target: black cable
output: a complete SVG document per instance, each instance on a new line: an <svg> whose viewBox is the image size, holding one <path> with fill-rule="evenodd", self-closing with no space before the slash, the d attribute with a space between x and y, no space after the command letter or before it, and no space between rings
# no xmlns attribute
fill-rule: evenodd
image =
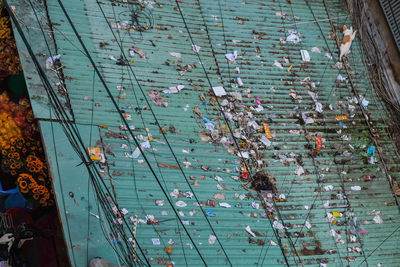
<svg viewBox="0 0 400 267"><path fill-rule="evenodd" d="M10 9L6 2L6 7L13 21L16 26L19 33L26 46L29 53L33 61L45 88L48 94L51 101L51 104L55 106L56 115L57 114L61 116L65 115L65 111L60 107L60 103L58 102L58 98L53 94L55 94L51 89L50 91L51 86L45 74L37 60L35 55L32 50L19 24L19 23ZM80 143L83 147L83 151L85 148L79 135L77 140L69 135L67 135L68 138L76 151L80 156L85 164L90 174L92 174L90 171L90 166L94 163L90 159L87 161L83 152L77 151L77 145ZM76 134L76 130L74 127L70 128L71 122L64 117L64 124L63 130L68 132L72 132ZM148 262L141 249L138 243L137 243L147 263ZM125 217L122 217L122 220L126 223ZM106 190L109 189L104 185ZM100 180L101 181L104 183L104 181Z"/></svg>
<svg viewBox="0 0 400 267"><path fill-rule="evenodd" d="M192 192L194 197L199 204L200 202L191 185L178 160L176 155L173 150L165 134L162 130L162 128L146 96L145 95L143 90L131 66L128 64L132 74L137 83L139 88L143 95L145 100L148 105L151 112L155 120L156 124L159 128L162 135L178 166L188 186ZM229 258L225 250L209 220L204 210L200 204L199 207L211 230L216 239L225 255L226 258L231 265ZM111 26L106 17L103 9L97 0L97 3L114 37L114 39L117 39L114 32ZM117 40L117 43L120 49L121 54L126 61L127 59L126 55L122 47L122 44Z"/></svg>
<svg viewBox="0 0 400 267"><path fill-rule="evenodd" d="M322 187L320 183L321 178L319 169L316 164L313 156L311 153L311 156L314 167L316 173L319 177L317 180L318 185L321 191ZM305 222L306 222L312 209L313 209L315 202L318 196L319 196L322 201L321 195L319 190L319 192L315 197L313 203L310 207L310 210L307 215L306 218ZM342 261L341 258L340 252L336 242L334 239L334 243L338 252L338 256L341 261L342 266L344 266ZM329 66L327 63L320 82L318 85L320 86L321 81L322 81L325 74L328 66ZM291 1L289 4L294 20L296 20L294 14L294 13ZM303 124L303 129L307 135L308 131L306 125L307 124ZM312 150L312 145L311 145L309 140L306 137L307 144ZM295 22L295 26L298 33L300 31L299 30L297 26L297 22ZM301 41L300 43L301 49L303 49L303 45ZM300 233L301 233L304 227L304 222L303 225L300 231ZM296 238L296 240L294 244L296 244L297 241L300 235ZM330 223L329 225L330 229L332 229ZM281 6L280 2L279 1L280 8ZM326 128L328 126L325 126L325 130ZM282 12L282 8L281 7L281 12ZM316 19L315 17L314 15L314 19ZM313 98L312 100L315 102ZM300 114L297 115L300 116Z"/></svg>
<svg viewBox="0 0 400 267"><path fill-rule="evenodd" d="M95 70L99 78L111 99L112 103L119 112L118 112L122 120L133 139L138 148L142 154L144 159L148 165L150 170L155 178L163 193L167 198L168 201L174 212L178 218L188 237L193 244L203 263L207 265L203 257L198 248L181 219L173 204L169 198L167 193L163 187L162 187L161 183L156 174L150 163L144 153L138 141L132 132L126 120L122 114L115 100L104 79L101 75L97 67L97 66L79 35L69 15L61 1L57 0L61 8L69 23L82 47Z"/></svg>
<svg viewBox="0 0 400 267"><path fill-rule="evenodd" d="M240 159L241 159L249 174L250 178L251 180L253 176L252 177L251 171L246 162L242 156L242 153L240 148L233 134L233 131L227 119L225 114L222 109L221 105L213 89L210 79L199 54L199 53L195 52L201 64L204 73L211 89L211 91L214 96L218 106L218 109L223 116L225 122L228 128L234 142L240 154ZM195 42L194 42L191 34L184 17L179 2L175 0L176 5L179 12L183 21L183 22L192 44L195 45ZM273 230L278 242L281 249L286 262L286 264L288 264L287 259L282 246L281 241L276 231ZM274 230L273 226L272 220L267 216L272 229L273 227ZM276 208L276 205L274 201L273 203L274 207L278 214L279 214L279 209ZM206 31L207 29L207 25L206 27Z"/></svg>

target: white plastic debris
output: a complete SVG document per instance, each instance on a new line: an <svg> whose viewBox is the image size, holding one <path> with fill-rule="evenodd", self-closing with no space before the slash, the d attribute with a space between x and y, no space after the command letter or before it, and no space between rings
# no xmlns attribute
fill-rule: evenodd
<svg viewBox="0 0 400 267"><path fill-rule="evenodd" d="M240 77L238 77L237 80L237 82L239 86L243 86L244 85Z"/></svg>
<svg viewBox="0 0 400 267"><path fill-rule="evenodd" d="M177 52L169 52L170 55L177 58L182 58L182 57L181 53Z"/></svg>
<svg viewBox="0 0 400 267"><path fill-rule="evenodd" d="M183 89L186 87L183 85L177 85L179 86L169 87L168 90L165 90L162 92L167 93L171 93L173 94L178 93Z"/></svg>
<svg viewBox="0 0 400 267"><path fill-rule="evenodd" d="M110 55L109 54L109 59L114 60L112 61L117 61L117 60L114 56Z"/></svg>
<svg viewBox="0 0 400 267"><path fill-rule="evenodd" d="M317 47L312 47L311 51L315 53L321 53L320 49Z"/></svg>
<svg viewBox="0 0 400 267"><path fill-rule="evenodd" d="M183 196L187 197L185 198L190 198L190 199L194 196L192 192L188 191L188 192L183 193Z"/></svg>
<svg viewBox="0 0 400 267"><path fill-rule="evenodd" d="M275 66L281 69L283 69L283 67L281 63L275 60L273 66Z"/></svg>
<svg viewBox="0 0 400 267"><path fill-rule="evenodd" d="M255 233L253 232L252 231L250 227L251 226L246 226L245 230L251 235L251 236L256 237Z"/></svg>
<svg viewBox="0 0 400 267"><path fill-rule="evenodd" d="M46 63L46 68L49 69L53 69L54 67L54 62L59 59L60 59L61 55L57 54L59 55L52 56L47 58Z"/></svg>
<svg viewBox="0 0 400 267"><path fill-rule="evenodd" d="M340 74L337 76L337 80L341 81L345 81L347 79Z"/></svg>
<svg viewBox="0 0 400 267"><path fill-rule="evenodd" d="M271 142L265 135L262 135L262 137L260 139L261 142L267 147L271 146L272 143Z"/></svg>
<svg viewBox="0 0 400 267"><path fill-rule="evenodd" d="M373 219L376 224L382 224L383 222L382 218L378 215L376 215Z"/></svg>
<svg viewBox="0 0 400 267"><path fill-rule="evenodd" d="M137 146L136 148L132 154L130 154L126 152L124 153L125 157L130 158L137 158L139 157L141 153L139 148Z"/></svg>
<svg viewBox="0 0 400 267"><path fill-rule="evenodd" d="M160 239L156 238L152 238L152 241L153 245L160 245L161 243L160 244Z"/></svg>
<svg viewBox="0 0 400 267"><path fill-rule="evenodd" d="M326 53L323 55L331 60L333 59L332 55L330 53Z"/></svg>
<svg viewBox="0 0 400 267"><path fill-rule="evenodd" d="M307 50L300 50L303 62L309 62L310 60L310 56Z"/></svg>
<svg viewBox="0 0 400 267"><path fill-rule="evenodd" d="M219 202L219 206L226 208L231 208L231 205L225 202L221 202L220 204Z"/></svg>
<svg viewBox="0 0 400 267"><path fill-rule="evenodd" d="M208 241L210 245L213 245L214 244L216 240L216 236L212 235L209 235L209 237Z"/></svg>
<svg viewBox="0 0 400 267"><path fill-rule="evenodd" d="M157 206L163 206L165 201L163 200L156 200L155 202Z"/></svg>
<svg viewBox="0 0 400 267"><path fill-rule="evenodd" d="M224 96L226 95L226 91L225 90L222 86L217 86L219 87L214 87L212 88L216 96Z"/></svg>
<svg viewBox="0 0 400 267"><path fill-rule="evenodd" d="M199 52L201 48L200 46L192 44L192 48L194 52L199 53Z"/></svg>
<svg viewBox="0 0 400 267"><path fill-rule="evenodd" d="M183 201L180 200L175 203L175 205L179 207L185 207L188 205Z"/></svg>
<svg viewBox="0 0 400 267"><path fill-rule="evenodd" d="M322 104L319 102L315 102L315 110L320 113L322 113L323 112L322 108Z"/></svg>
<svg viewBox="0 0 400 267"><path fill-rule="evenodd" d="M305 223L305 227L307 227L307 229L311 229L312 226L311 225L309 221L306 221Z"/></svg>
<svg viewBox="0 0 400 267"><path fill-rule="evenodd" d="M247 159L249 158L249 152L247 152L241 151L243 152L239 152L236 154L240 157Z"/></svg>
<svg viewBox="0 0 400 267"><path fill-rule="evenodd" d="M253 204L251 204L254 209L259 209L260 205L259 203L253 202L251 203Z"/></svg>
<svg viewBox="0 0 400 267"><path fill-rule="evenodd" d="M282 230L284 229L284 226L280 223L281 222L275 221L273 222L273 226L275 229Z"/></svg>
<svg viewBox="0 0 400 267"><path fill-rule="evenodd" d="M329 191L333 190L333 186L331 185L328 185L324 186L324 191L328 192Z"/></svg>
<svg viewBox="0 0 400 267"><path fill-rule="evenodd" d="M305 173L305 172L302 166L298 166L295 171L295 174L299 176L300 176Z"/></svg>
<svg viewBox="0 0 400 267"><path fill-rule="evenodd" d="M140 145L142 149L147 149L151 148L150 141L148 140L146 141L141 143Z"/></svg>
<svg viewBox="0 0 400 267"><path fill-rule="evenodd" d="M272 240L270 240L270 244L273 246L277 246L278 244Z"/></svg>
<svg viewBox="0 0 400 267"><path fill-rule="evenodd" d="M237 51L232 52L234 53L229 53L225 54L225 57L230 61L234 61L237 57Z"/></svg>
<svg viewBox="0 0 400 267"><path fill-rule="evenodd" d="M366 100L364 96L360 95L361 106L362 105L366 110L367 108L369 103L370 102Z"/></svg>
<svg viewBox="0 0 400 267"><path fill-rule="evenodd" d="M213 178L217 181L220 182L224 181L223 180L223 178L217 175Z"/></svg>
<svg viewBox="0 0 400 267"><path fill-rule="evenodd" d="M281 18L285 18L286 16L286 14L281 12L276 12L275 15L281 17Z"/></svg>
<svg viewBox="0 0 400 267"><path fill-rule="evenodd" d="M287 42L291 42L295 44L300 42L301 40L297 34L297 32L295 29L286 39Z"/></svg>
<svg viewBox="0 0 400 267"><path fill-rule="evenodd" d="M170 194L171 197L178 198L179 194L179 190L178 189L174 189Z"/></svg>
<svg viewBox="0 0 400 267"><path fill-rule="evenodd" d="M361 187L359 186L353 186L352 185L351 190L356 191L360 191L361 189Z"/></svg>

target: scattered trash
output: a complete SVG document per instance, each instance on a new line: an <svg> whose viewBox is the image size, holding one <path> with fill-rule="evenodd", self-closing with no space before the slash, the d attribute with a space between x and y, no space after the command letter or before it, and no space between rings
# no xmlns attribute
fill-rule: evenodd
<svg viewBox="0 0 400 267"><path fill-rule="evenodd" d="M337 79L337 80L342 81L346 81L346 78L341 75L342 74L338 74Z"/></svg>
<svg viewBox="0 0 400 267"><path fill-rule="evenodd" d="M175 205L179 207L185 207L188 205L183 201L180 200L175 203Z"/></svg>
<svg viewBox="0 0 400 267"><path fill-rule="evenodd" d="M167 107L168 105L168 103L164 98L159 92L155 90L151 90L150 94L149 95L153 103L157 106L162 106Z"/></svg>
<svg viewBox="0 0 400 267"><path fill-rule="evenodd" d="M182 58L182 57L181 53L175 52L169 52L170 55L177 58Z"/></svg>
<svg viewBox="0 0 400 267"><path fill-rule="evenodd" d="M247 233L249 233L251 236L256 237L256 234L251 230L250 226L246 226L245 231L246 229Z"/></svg>
<svg viewBox="0 0 400 267"><path fill-rule="evenodd" d="M183 85L177 85L179 86L170 87L166 90L165 90L162 92L167 93L170 94L168 93L174 94L178 93L183 89L186 87Z"/></svg>
<svg viewBox="0 0 400 267"><path fill-rule="evenodd" d="M292 30L291 34L290 34L286 39L287 42L291 42L295 44L299 43L300 41L301 43L301 40L297 34L297 30Z"/></svg>
<svg viewBox="0 0 400 267"><path fill-rule="evenodd" d="M160 245L161 243L160 244L160 239L156 238L152 238L151 240L152 240L153 245Z"/></svg>
<svg viewBox="0 0 400 267"><path fill-rule="evenodd" d="M226 91L225 90L222 86L217 86L219 87L214 87L212 88L216 96L221 97L219 96L224 96L226 95Z"/></svg>
<svg viewBox="0 0 400 267"><path fill-rule="evenodd" d="M376 215L373 219L376 224L382 224L383 222L382 218L378 215Z"/></svg>
<svg viewBox="0 0 400 267"><path fill-rule="evenodd" d="M215 207L215 201L214 200L210 200L210 199L206 201L206 205L210 206Z"/></svg>
<svg viewBox="0 0 400 267"><path fill-rule="evenodd" d="M240 87L244 85L241 78L239 76L237 79L237 82Z"/></svg>
<svg viewBox="0 0 400 267"><path fill-rule="evenodd" d="M282 19L286 18L286 14L281 12L276 12L275 15L281 17Z"/></svg>
<svg viewBox="0 0 400 267"><path fill-rule="evenodd" d="M140 49L136 47L134 47L133 51L141 57L139 58L146 59L147 59L147 58L144 52Z"/></svg>
<svg viewBox="0 0 400 267"><path fill-rule="evenodd" d="M303 175L305 172L302 166L298 166L295 171L295 174L299 176Z"/></svg>
<svg viewBox="0 0 400 267"><path fill-rule="evenodd" d="M324 191L328 192L329 191L333 190L333 186L331 185L326 185L328 186L324 186Z"/></svg>
<svg viewBox="0 0 400 267"><path fill-rule="evenodd" d="M235 61L235 60L237 57L237 51L232 52L234 53L229 53L225 54L225 57L231 62Z"/></svg>
<svg viewBox="0 0 400 267"><path fill-rule="evenodd" d="M330 53L326 53L323 55L331 60L333 59L332 55Z"/></svg>
<svg viewBox="0 0 400 267"><path fill-rule="evenodd" d="M209 209L205 210L206 215L210 217L215 217L216 215L214 211Z"/></svg>
<svg viewBox="0 0 400 267"><path fill-rule="evenodd" d="M164 249L165 252L169 255L171 255L173 251L173 246L166 246Z"/></svg>
<svg viewBox="0 0 400 267"><path fill-rule="evenodd" d="M209 237L208 241L210 245L213 245L214 244L216 240L216 236L212 235L209 235Z"/></svg>
<svg viewBox="0 0 400 267"><path fill-rule="evenodd" d="M55 64L61 57L61 55L57 54L59 55L52 56L47 58L46 63L46 69L53 69L55 68Z"/></svg>
<svg viewBox="0 0 400 267"><path fill-rule="evenodd" d="M199 53L199 52L201 48L200 46L192 44L192 48L194 52Z"/></svg>
<svg viewBox="0 0 400 267"><path fill-rule="evenodd" d="M275 60L273 66L275 66L281 69L283 69L283 67L281 63Z"/></svg>
<svg viewBox="0 0 400 267"><path fill-rule="evenodd" d="M356 191L360 191L361 189L361 187L359 186L353 186L352 185L351 190Z"/></svg>
<svg viewBox="0 0 400 267"><path fill-rule="evenodd" d="M321 53L320 49L317 47L312 47L311 51L315 53Z"/></svg>
<svg viewBox="0 0 400 267"><path fill-rule="evenodd" d="M307 50L300 50L303 62L309 62L310 60L310 56Z"/></svg>
<svg viewBox="0 0 400 267"><path fill-rule="evenodd" d="M219 202L219 206L227 208L231 208L231 205L225 202L221 202L220 204Z"/></svg>
<svg viewBox="0 0 400 267"><path fill-rule="evenodd" d="M281 230L285 229L284 228L283 224L282 224L279 222L275 220L273 223L273 227L276 229Z"/></svg>

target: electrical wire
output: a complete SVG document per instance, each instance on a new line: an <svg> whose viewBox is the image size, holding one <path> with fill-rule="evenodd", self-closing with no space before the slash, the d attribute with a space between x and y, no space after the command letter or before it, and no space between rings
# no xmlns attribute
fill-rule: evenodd
<svg viewBox="0 0 400 267"><path fill-rule="evenodd" d="M227 126L230 134L234 143L238 150L243 164L246 168L249 174L251 181L252 177L251 170L242 156L242 152L233 134L233 131L227 119L225 114L222 109L221 105L215 93L207 72L201 58L199 53L197 51L196 54L199 60L206 78L210 87L211 91L214 96L215 99L218 106L218 109L222 115ZM195 45L195 42L194 42L191 34L185 19L183 15L182 10L178 1L176 0L175 1L178 10L180 14L185 27L191 41L192 45ZM273 230L283 254L283 255L287 265L288 264L287 259L282 246L280 238L275 230L274 230ZM273 204L278 215L280 220L282 220L282 217L280 215L279 209L276 208L276 205L274 201ZM269 222L272 229L273 228L274 229L273 224L271 219L267 216ZM206 32L208 32L208 29L206 25ZM284 232L287 232L286 228Z"/></svg>
<svg viewBox="0 0 400 267"><path fill-rule="evenodd" d="M143 152L143 150L140 145L138 141L132 132L126 120L122 114L104 79L100 73L95 62L94 61L91 56L85 45L81 39L69 15L64 6L60 0L57 1L67 19L77 38L80 44L84 50L87 56L94 68L99 78L111 99L112 103L117 110L122 120L133 139L138 148L139 149L151 172L155 178L163 193L166 197L175 214L179 220L188 237L192 243L196 251L204 264L207 265L205 260L203 256L199 250L197 246L181 219L173 204L169 198L167 193L163 187L155 172L147 158Z"/></svg>
<svg viewBox="0 0 400 267"><path fill-rule="evenodd" d="M179 168L188 186L192 192L195 199L199 204L200 202L196 194L187 178L186 174L184 173L182 168L165 134L162 130L162 128L145 94L133 70L129 64L127 64L134 78L137 83L140 90L155 120L156 124L159 128L161 133ZM225 255L226 258L231 265L229 258L225 250L207 216L204 210L200 204L199 207L211 230L216 239ZM98 1L97 2L99 7L115 39L116 39L115 33L112 29L111 25L108 20L103 9ZM117 41L119 47L122 55L125 60L127 60L127 58L121 43Z"/></svg>
<svg viewBox="0 0 400 267"><path fill-rule="evenodd" d="M70 125L71 123L67 118L64 110L60 104L58 99L54 92L51 88L51 86L48 80L36 58L20 26L14 15L6 2L6 7L20 35L27 48L30 55L33 61L45 88L50 100L51 104L55 107L56 115L63 119L63 130L67 133L73 133L77 134L77 129ZM78 135L73 136L67 134L67 137L70 141L73 147L84 162L86 167L90 171L90 167L93 162L87 161L85 157L88 155L78 150L78 146L83 144L78 132ZM148 262L143 253L138 243L138 247L139 247L147 263ZM126 223L125 218L121 219ZM107 187L104 188L108 191ZM85 149L83 145L83 151ZM78 137L77 140L74 138ZM92 176L91 172L89 172L91 175Z"/></svg>

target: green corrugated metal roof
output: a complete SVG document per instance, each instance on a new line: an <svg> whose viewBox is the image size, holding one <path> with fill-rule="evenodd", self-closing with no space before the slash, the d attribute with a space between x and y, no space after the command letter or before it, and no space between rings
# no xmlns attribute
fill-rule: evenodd
<svg viewBox="0 0 400 267"><path fill-rule="evenodd" d="M387 179L378 164L368 164L367 147L373 144L359 108L349 101L354 97L349 83L337 81L338 73L347 78L346 71L336 68L337 52L335 40L330 37L331 30L323 1L309 1L310 7L303 1L233 1L185 0L180 4L195 44L201 46L200 56L214 87L223 85L228 92L242 92L244 105L256 107L253 99L247 98L247 89L263 103L264 111L252 113L257 123L268 122L274 137L272 146L262 151L267 172L275 176L279 193L285 194L287 201L278 203L284 224L290 225L298 257L291 254L290 239L278 230L290 265L301 265L297 261L299 256L305 265L350 266L367 266L364 255L356 251L361 245L366 256L374 252L367 260L369 265L396 266L400 264L398 232L376 251L372 251L398 226L399 216ZM270 239L277 243L267 218L261 217L263 211L252 208L253 199L238 200L235 194L248 194L241 183L231 178L232 174L222 171L240 166L239 158L228 153L223 146L201 142L197 132L204 132L194 118L192 108L197 105L212 120L221 120L221 114L213 107L201 105L200 94L210 98L209 85L196 55L192 49L188 35L174 1L142 2L154 20L154 28L143 33L120 31L126 53L132 45L143 50L148 59L134 58L133 69L147 95L152 89L161 90L181 84L186 86L179 94L163 94L169 107L152 106L162 126L174 126L179 134L166 134L180 162L190 162L192 166L183 170L187 176L193 175L199 181L194 191L202 202L213 198L214 193L224 193L231 208L215 207L216 217L209 218L234 266L251 265L283 265L284 259L279 246L270 246ZM88 59L80 52L81 48L57 2L47 1L49 15L54 28L54 34L61 60L75 120L88 147L92 130L92 144L101 137L104 143L111 145L114 156L107 155L117 200L121 206L143 219L148 213L160 220L174 219L171 207L155 205L155 200L165 199L145 163L125 158L124 153L132 151L120 147L128 140L117 138L111 132L119 133L120 119L98 78L93 81L94 71ZM96 2L86 0L63 2L75 26L116 97L119 93L117 86L125 86L126 98L117 100L120 106L132 104L134 109L126 111L132 116L131 124L135 125L135 134L145 134L146 127L156 141L151 143L153 150L145 150L168 192L178 189L184 193L189 190L180 172L174 169L158 168L156 162L176 165L167 146L159 141L162 137L149 110L136 113L134 108L145 106L144 99L126 66L118 66L109 57L119 58L120 51ZM88 209L97 214L92 192L88 195L87 176L81 167L72 168L78 160L65 140L58 123L41 122L41 127L50 162L72 262L77 266L85 266L88 258L101 255L115 261L115 256L106 244L96 218L88 215ZM185 256L189 265L201 265L200 259L175 219L156 226L159 237L151 225L139 224L137 238L154 265L169 259L163 248L170 238L176 242L170 259L178 266L185 266ZM350 67L357 89L369 100L368 111L370 120L380 135L380 140L392 177L398 176L398 157L389 135L386 110L371 86L359 41L354 40L350 57ZM198 209L190 198L178 198L188 204L182 211L193 238L210 266L227 265L218 243L210 246L208 239L211 232L200 212L190 217L189 212ZM341 217L332 225L326 221L326 213L332 211L345 213L348 209L367 232L351 242L351 226ZM109 21L124 20L129 14L129 5L123 1L105 1L101 4ZM342 1L328 1L330 16L336 18L334 25L350 24L351 19L346 12ZM324 147L313 160L304 131L317 134L325 138ZM315 83L319 101L323 104L323 116L314 112L314 103L302 81L307 77ZM296 160L283 163L282 157L302 156L306 176L295 176ZM249 244L249 236L245 230L246 225L263 235L257 239L266 240L265 245ZM335 116L349 113L348 104L355 106L355 116L344 122L346 129L338 124ZM301 126L296 114L311 112L315 115L315 123ZM297 44L283 43L290 31L297 28L302 41ZM36 25L32 17L23 17L26 8L17 5L16 15L27 24ZM193 64L197 67L181 76L177 70L179 65ZM239 51L235 64L228 64L224 54ZM302 62L300 49L308 50L312 60L308 63ZM215 175L222 176L225 190L218 190ZM40 113L38 100L31 96L36 114ZM303 98L301 102L290 97L291 89ZM344 191L348 193L349 209L346 201L337 196ZM384 224L377 224L372 220L379 212ZM239 88L230 80L242 79L244 86ZM163 244L153 246L152 239L162 237ZM373 182L363 182L363 175L373 175ZM175 58L168 52L180 52L183 58ZM37 53L48 54L39 46L34 48ZM275 59L283 65L283 69L273 66ZM351 186L362 186L362 191L352 191ZM333 190L325 192L322 188L332 184ZM208 173L202 170L201 165L212 167ZM342 155L347 150L355 156L351 158ZM333 61L323 55L332 51ZM306 220L311 224L310 230L303 226ZM100 48L100 41L109 43L104 48ZM276 12L286 13L284 21ZM32 34L32 44L40 37ZM53 143L52 130L55 134L56 152ZM317 46L322 53L310 51ZM343 140L343 135L350 136L351 140ZM38 26L30 26L31 34ZM331 236L331 229L336 231L335 237ZM109 130L96 125L107 125ZM69 192L74 192L74 198L69 197ZM30 62L24 62L25 70ZM240 75L234 70L240 67ZM305 234L296 237L301 230ZM24 46L18 41L21 51ZM290 130L299 130L297 135ZM242 208L234 207L239 202ZM285 70L292 65L292 71Z"/></svg>

